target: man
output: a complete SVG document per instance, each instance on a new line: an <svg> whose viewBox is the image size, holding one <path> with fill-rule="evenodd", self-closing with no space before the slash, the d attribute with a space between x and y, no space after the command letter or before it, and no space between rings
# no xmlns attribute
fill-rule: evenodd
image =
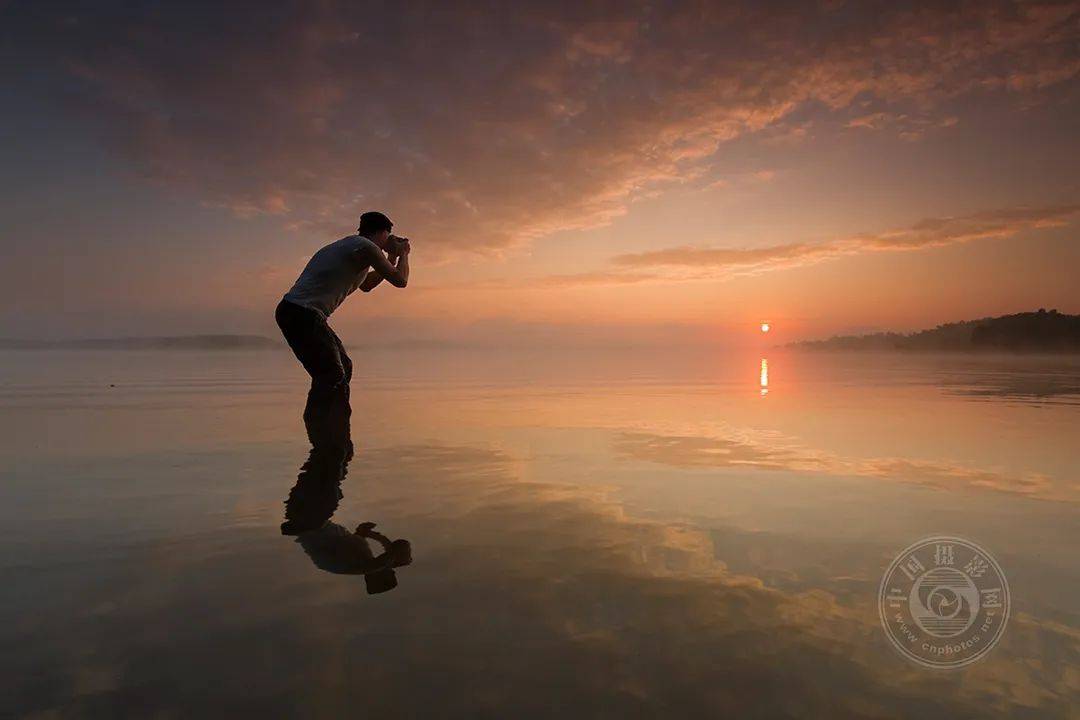
<svg viewBox="0 0 1080 720"><path fill-rule="evenodd" d="M341 341L327 323L329 315L357 288L368 293L385 279L396 287L406 288L409 275L409 240L391 235L392 221L381 212L366 212L361 217L357 234L343 238L324 247L314 254L291 289L286 293L276 309L276 320L288 344L312 379L309 400L323 400L339 394L347 401L353 365Z"/></svg>

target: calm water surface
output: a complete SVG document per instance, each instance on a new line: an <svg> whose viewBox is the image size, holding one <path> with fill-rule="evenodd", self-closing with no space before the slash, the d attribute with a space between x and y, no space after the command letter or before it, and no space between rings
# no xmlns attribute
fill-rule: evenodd
<svg viewBox="0 0 1080 720"><path fill-rule="evenodd" d="M302 420L306 378L285 352L0 352L0 466L2 715L21 717L219 717L261 713L268 716L609 717L1069 717L1080 698L1080 452L1080 364L1069 359L811 355L603 354L355 353L350 452L312 448ZM879 625L875 598L883 570L901 549L924 536L968 537L995 554L1010 582L1014 607L1006 635L987 658L961 671L932 671L912 664L892 649ZM371 556L348 533L367 521L389 539L408 539L413 560L374 580L359 574ZM331 520L317 532L290 533L299 523Z"/></svg>

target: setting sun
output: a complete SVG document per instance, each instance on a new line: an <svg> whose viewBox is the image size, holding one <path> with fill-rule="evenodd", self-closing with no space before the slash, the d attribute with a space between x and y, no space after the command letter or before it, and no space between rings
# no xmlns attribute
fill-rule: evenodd
<svg viewBox="0 0 1080 720"><path fill-rule="evenodd" d="M760 327L762 333L767 333L770 331L770 327L769 323L762 323Z"/></svg>

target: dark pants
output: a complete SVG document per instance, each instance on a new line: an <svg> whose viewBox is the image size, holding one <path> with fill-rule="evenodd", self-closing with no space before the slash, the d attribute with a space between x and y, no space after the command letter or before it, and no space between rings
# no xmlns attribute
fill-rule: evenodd
<svg viewBox="0 0 1080 720"><path fill-rule="evenodd" d="M313 310L282 300L277 307L275 314L276 320L288 344L312 379L308 406L324 403L336 398L345 400L347 407L352 368L352 364L341 341L320 314Z"/></svg>

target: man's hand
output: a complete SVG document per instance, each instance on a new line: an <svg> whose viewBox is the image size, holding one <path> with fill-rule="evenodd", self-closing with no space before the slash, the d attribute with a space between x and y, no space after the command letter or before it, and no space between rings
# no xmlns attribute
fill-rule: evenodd
<svg viewBox="0 0 1080 720"><path fill-rule="evenodd" d="M408 239L391 236L385 251L373 245L366 246L357 251L364 253L363 258L372 271L360 286L361 291L368 292L372 289L383 279L400 288L406 287L408 281L409 271L408 257L409 249ZM391 249L399 253L395 258L392 254Z"/></svg>
<svg viewBox="0 0 1080 720"><path fill-rule="evenodd" d="M391 236L387 251L388 255L392 258L396 258L402 255L407 255L411 249L409 239L396 236Z"/></svg>

